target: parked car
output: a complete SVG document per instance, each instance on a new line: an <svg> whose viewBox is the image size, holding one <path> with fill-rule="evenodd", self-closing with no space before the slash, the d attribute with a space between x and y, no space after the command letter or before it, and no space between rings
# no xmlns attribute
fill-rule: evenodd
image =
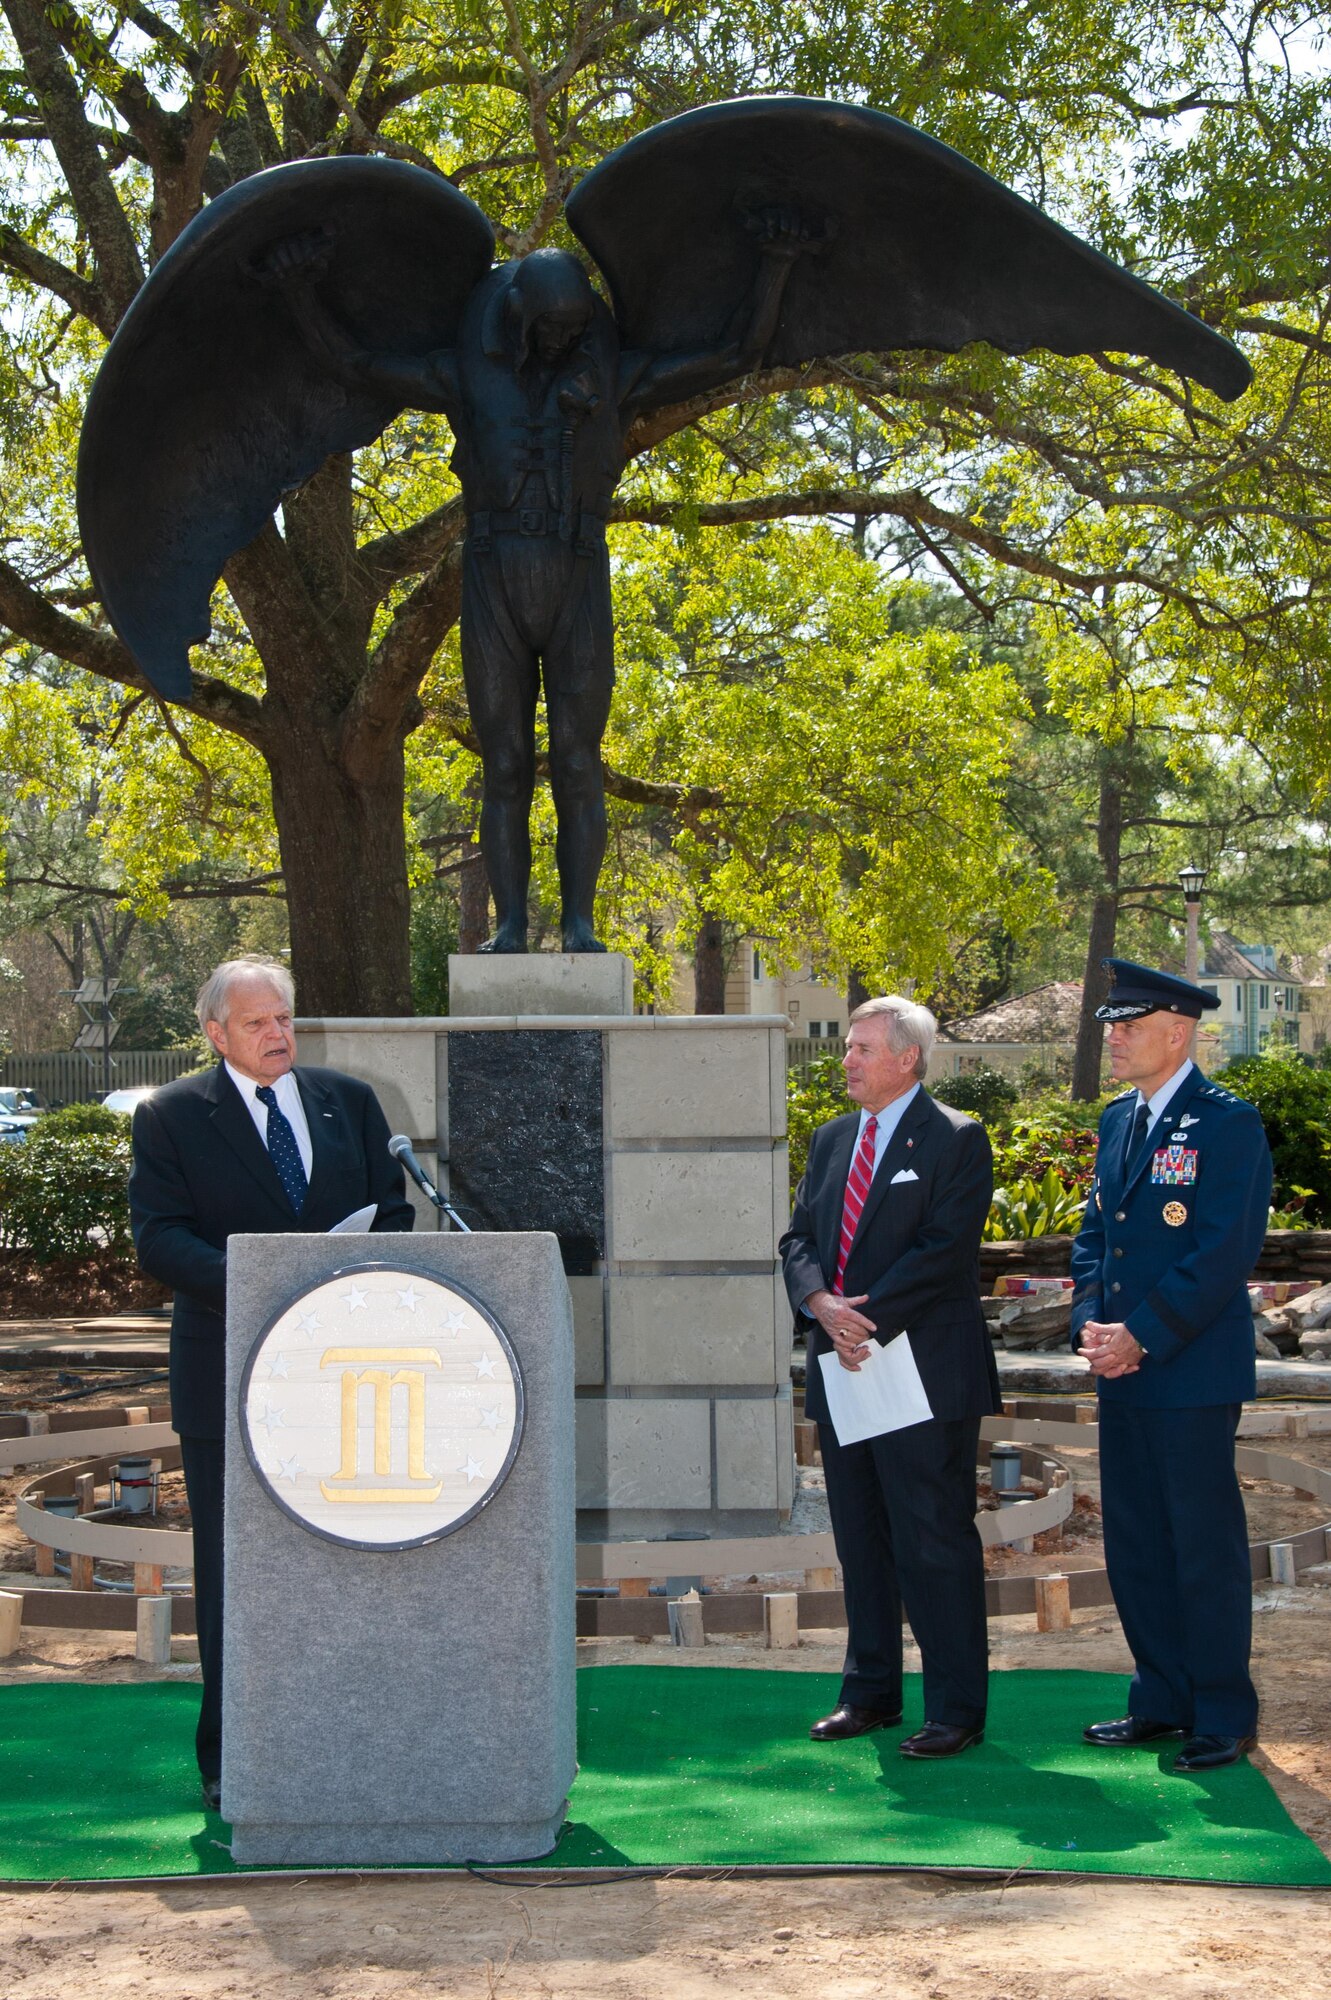
<svg viewBox="0 0 1331 2000"><path fill-rule="evenodd" d="M104 1107L119 1113L132 1114L137 1105L154 1094L156 1086L142 1085L115 1089L104 1096L102 1100Z"/></svg>
<svg viewBox="0 0 1331 2000"><path fill-rule="evenodd" d="M30 1127L49 1107L40 1092L28 1087L0 1086L0 1141L17 1141L25 1138Z"/></svg>

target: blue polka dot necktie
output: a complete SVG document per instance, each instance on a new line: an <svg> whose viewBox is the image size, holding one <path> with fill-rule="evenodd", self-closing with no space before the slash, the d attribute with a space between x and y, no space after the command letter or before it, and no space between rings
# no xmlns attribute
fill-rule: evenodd
<svg viewBox="0 0 1331 2000"><path fill-rule="evenodd" d="M299 1215L303 1209L308 1189L308 1181L292 1126L278 1104L275 1091L271 1086L256 1086L256 1096L267 1108L267 1147L285 1192L295 1213Z"/></svg>

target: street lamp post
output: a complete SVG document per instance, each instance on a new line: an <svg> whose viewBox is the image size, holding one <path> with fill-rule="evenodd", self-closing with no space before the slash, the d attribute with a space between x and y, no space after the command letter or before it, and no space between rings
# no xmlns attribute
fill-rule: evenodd
<svg viewBox="0 0 1331 2000"><path fill-rule="evenodd" d="M1196 982L1199 969L1199 919L1202 890L1205 879L1205 871L1189 863L1179 873L1179 880L1185 894L1186 925L1185 976L1192 983Z"/></svg>

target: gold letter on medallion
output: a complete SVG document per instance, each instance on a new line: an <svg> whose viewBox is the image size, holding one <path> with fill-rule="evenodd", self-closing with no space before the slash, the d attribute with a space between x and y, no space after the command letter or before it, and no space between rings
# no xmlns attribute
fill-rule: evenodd
<svg viewBox="0 0 1331 2000"><path fill-rule="evenodd" d="M358 1409L361 1388L370 1387L374 1401L374 1475L386 1479L392 1472L391 1413L393 1388L404 1387L407 1395L407 1479L413 1483L405 1487L365 1486L333 1486L321 1480L321 1492L328 1501L418 1504L435 1500L442 1489L442 1479L431 1481L425 1465L425 1366L439 1366L439 1356L429 1348L330 1348L321 1356L320 1367L341 1365L341 1462L333 1481L350 1482L359 1478ZM390 1373L386 1366L360 1366L373 1363L400 1364Z"/></svg>

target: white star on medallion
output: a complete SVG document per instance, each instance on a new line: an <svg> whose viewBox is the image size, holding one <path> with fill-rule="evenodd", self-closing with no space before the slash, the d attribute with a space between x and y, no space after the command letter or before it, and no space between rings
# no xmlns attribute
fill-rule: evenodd
<svg viewBox="0 0 1331 2000"><path fill-rule="evenodd" d="M285 1427L285 1415L282 1409L269 1406L263 1414L254 1418L253 1422L256 1428L262 1427L270 1433L277 1429Z"/></svg>
<svg viewBox="0 0 1331 2000"><path fill-rule="evenodd" d="M339 1295L340 1301L345 1304L349 1313L359 1309L367 1309L367 1295L357 1286L353 1283L347 1292Z"/></svg>
<svg viewBox="0 0 1331 2000"><path fill-rule="evenodd" d="M483 1352L476 1362L477 1377L496 1380L493 1358L488 1352Z"/></svg>
<svg viewBox="0 0 1331 2000"><path fill-rule="evenodd" d="M467 1315L459 1309L453 1309L441 1320L441 1331L450 1338L456 1338L467 1323Z"/></svg>
<svg viewBox="0 0 1331 2000"><path fill-rule="evenodd" d="M267 1362L271 1377L279 1377L289 1380L288 1359L285 1354L278 1354Z"/></svg>
<svg viewBox="0 0 1331 2000"><path fill-rule="evenodd" d="M484 1476L481 1467L469 1456L463 1469L465 1473L469 1484Z"/></svg>
<svg viewBox="0 0 1331 2000"><path fill-rule="evenodd" d="M321 1330L321 1322L316 1311L312 1310L300 1315L298 1323L301 1330L307 1337L313 1337L314 1333Z"/></svg>
<svg viewBox="0 0 1331 2000"><path fill-rule="evenodd" d="M293 1456L288 1459L279 1457L278 1462L281 1477L295 1482L298 1477L300 1470L297 1458Z"/></svg>
<svg viewBox="0 0 1331 2000"><path fill-rule="evenodd" d="M497 1407L492 1409L482 1409L479 1413L484 1426L491 1431L497 1431L501 1418L501 1411Z"/></svg>
<svg viewBox="0 0 1331 2000"><path fill-rule="evenodd" d="M417 1297L413 1284L396 1293L400 1308L415 1313L417 1302Z"/></svg>

